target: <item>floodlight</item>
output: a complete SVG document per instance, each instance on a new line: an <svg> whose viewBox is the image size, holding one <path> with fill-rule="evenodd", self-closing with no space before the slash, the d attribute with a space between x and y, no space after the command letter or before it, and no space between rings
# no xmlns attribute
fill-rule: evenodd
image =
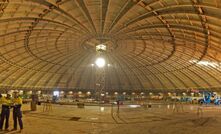
<svg viewBox="0 0 221 134"><path fill-rule="evenodd" d="M53 94L55 96L59 96L59 91L54 91Z"/></svg>
<svg viewBox="0 0 221 134"><path fill-rule="evenodd" d="M100 68L104 67L105 65L105 59L103 58L97 58L95 64L96 62L96 65Z"/></svg>

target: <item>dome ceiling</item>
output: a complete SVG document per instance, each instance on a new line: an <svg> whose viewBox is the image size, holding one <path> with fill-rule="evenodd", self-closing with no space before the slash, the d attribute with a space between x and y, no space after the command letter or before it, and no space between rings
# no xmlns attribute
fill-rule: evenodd
<svg viewBox="0 0 221 134"><path fill-rule="evenodd" d="M52 89L58 88L67 89L95 89L95 84L96 74L95 67L91 66L94 62L96 55L95 46L101 43L101 42L107 46L106 58L107 62L111 66L105 67L105 89L110 90L162 89L210 88L220 87L221 81L221 0L4 0L0 2L0 55L0 88L7 88Z"/></svg>

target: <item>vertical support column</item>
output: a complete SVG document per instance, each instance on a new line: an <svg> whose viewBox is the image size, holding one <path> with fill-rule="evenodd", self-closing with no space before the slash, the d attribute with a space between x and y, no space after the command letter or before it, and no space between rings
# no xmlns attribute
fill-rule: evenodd
<svg viewBox="0 0 221 134"><path fill-rule="evenodd" d="M33 91L32 92L31 99L32 97L31 106L31 111L36 111L37 110L38 96L35 90Z"/></svg>
<svg viewBox="0 0 221 134"><path fill-rule="evenodd" d="M102 101L102 97L101 94L104 94L105 95L104 91L105 87L105 67L101 68L96 68L96 96L98 101L101 102Z"/></svg>

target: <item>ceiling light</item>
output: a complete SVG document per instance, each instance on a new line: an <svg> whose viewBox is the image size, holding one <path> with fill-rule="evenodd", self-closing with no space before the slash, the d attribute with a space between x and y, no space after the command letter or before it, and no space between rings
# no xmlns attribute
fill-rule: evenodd
<svg viewBox="0 0 221 134"><path fill-rule="evenodd" d="M95 62L98 67L101 68L105 66L105 59L103 58L97 58L96 62Z"/></svg>
<svg viewBox="0 0 221 134"><path fill-rule="evenodd" d="M54 91L53 94L53 96L57 96L58 98L59 94L59 91Z"/></svg>
<svg viewBox="0 0 221 134"><path fill-rule="evenodd" d="M195 63L198 65L203 66L207 66L205 67L210 66L216 68L220 66L220 63L211 61L203 60L199 61L195 60L191 60L188 62Z"/></svg>
<svg viewBox="0 0 221 134"><path fill-rule="evenodd" d="M98 45L96 47L96 51L106 51L106 46L103 44Z"/></svg>

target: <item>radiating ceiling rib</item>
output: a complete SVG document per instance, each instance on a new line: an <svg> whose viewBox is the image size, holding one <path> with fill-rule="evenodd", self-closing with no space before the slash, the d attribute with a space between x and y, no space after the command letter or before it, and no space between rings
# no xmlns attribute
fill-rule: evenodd
<svg viewBox="0 0 221 134"><path fill-rule="evenodd" d="M108 10L109 0L101 0L101 18L100 22L101 20L100 25L101 25L100 28L100 34L103 34L104 32L104 27L107 13Z"/></svg>
<svg viewBox="0 0 221 134"><path fill-rule="evenodd" d="M59 80L61 80L62 76L61 74L59 79L58 77L58 79L56 82L54 83L58 83L58 80ZM67 83L65 84L69 84L70 81L69 80L71 79L67 78ZM69 70L67 68L64 74L66 74ZM70 67L72 68L72 66L74 63L74 61L73 61ZM48 72L53 66L47 70ZM67 59L66 63L69 62ZM80 59L81 59L81 57L77 57ZM48 64L44 65L47 66L47 65ZM65 86L68 87L68 85ZM60 69L62 69L61 67ZM82 56L82 58L83 58L83 57ZM79 65L80 65L80 64L79 63ZM45 75L46 77L46 74ZM48 82L49 82L49 81L48 80ZM47 83L46 82L46 84L47 84ZM57 85L56 86L57 88Z"/></svg>
<svg viewBox="0 0 221 134"><path fill-rule="evenodd" d="M72 75L74 75L78 72L77 71L79 68L82 62L81 60L86 58L86 57L90 55L86 54L84 56L80 57L79 57L78 61L76 61L75 65L76 69L72 72ZM72 86L70 84L72 81L71 82L72 78L72 77L71 75L68 79L67 77L67 81L66 86L67 88ZM72 68L72 65L74 65L74 61L73 63L71 66ZM75 84L74 86L76 86Z"/></svg>
<svg viewBox="0 0 221 134"><path fill-rule="evenodd" d="M161 8L159 9L155 9L150 11L135 18L127 22L123 28L122 26L120 30L119 28L117 33L121 32L122 30L126 28L130 25L138 21L140 21L148 18L153 17L154 13L155 12L159 12L158 15L162 15L175 14L179 14L177 13L184 14L191 14L195 15L196 13L195 11L189 10L179 10L179 7L184 7L182 6L191 7L194 5L189 4L191 5L182 5L176 6L178 5L170 6L170 8L166 7ZM206 13L208 14L204 14L204 15L216 18L221 18L221 16L218 14L212 14Z"/></svg>
<svg viewBox="0 0 221 134"><path fill-rule="evenodd" d="M131 52L130 54L124 55L119 55L126 58L128 58L126 57L132 58L132 59L136 57L136 54L134 54ZM138 67L149 66L147 65L142 65L138 64L134 67ZM155 63L160 63L156 60L154 59L153 60L157 62ZM151 63L151 65L156 65L153 63ZM145 58L145 60L146 60L146 59ZM130 66L130 68L131 68L131 67Z"/></svg>
<svg viewBox="0 0 221 134"><path fill-rule="evenodd" d="M164 20L162 16L160 16L160 14L156 11L155 11L153 12L155 17L159 19L157 20L161 20L160 21L166 28L170 35L172 39L173 50L172 50L170 55L168 55L168 57L163 61L170 59L170 56L171 58L176 50L175 38L173 33L170 28L170 24L166 21ZM153 10L151 7L149 7L150 11ZM148 6L147 4L146 6Z"/></svg>
<svg viewBox="0 0 221 134"><path fill-rule="evenodd" d="M221 84L221 83L217 77L213 75L212 75L206 70L202 68L199 69L202 70L206 75L207 73L207 77L208 75L210 79L211 78L217 82L217 83ZM211 88L212 86L213 85L209 84L209 82L206 82L210 85ZM206 80L209 78L205 79Z"/></svg>
<svg viewBox="0 0 221 134"><path fill-rule="evenodd" d="M113 88L114 83L117 84L119 89L122 89L123 88L121 84L121 81L120 76L117 71L116 67L116 63L115 62L111 57L107 55L108 59L109 62L113 64L113 69L112 67L113 72L111 73L110 78L114 78L115 75L116 79L112 79L111 83L112 81L110 89L114 89ZM115 80L117 82L112 82Z"/></svg>
<svg viewBox="0 0 221 134"><path fill-rule="evenodd" d="M40 19L35 19L35 20L32 24L27 31L25 38L24 45L26 50L30 55L31 56L35 56L33 57L39 58L37 57L36 56L30 49L29 44L29 39L32 33L32 31L38 24L40 20ZM49 9L50 10L46 9L42 11L44 12L38 15L40 18L42 18L52 11L54 7L52 6L54 5L49 5Z"/></svg>
<svg viewBox="0 0 221 134"><path fill-rule="evenodd" d="M128 63L124 62L124 66L125 64L128 68L126 71L121 65L121 70L124 70L125 76L127 73L127 76L129 72L131 75L131 73L135 75L133 76L137 76L136 77L139 81L140 85L142 83L138 78L137 74L139 73L137 73L133 70L129 68L132 68L128 66L129 61ZM126 61L123 57L119 57L116 55L112 57L115 57L115 61L117 61L117 59L124 61ZM148 79L147 79L149 83L151 83L150 85L153 85L150 80ZM135 65L133 64L129 64L131 65L135 67ZM120 64L122 63L118 61L119 66ZM163 85L161 86L165 86L160 82L162 81L158 81ZM144 87L143 84L142 86Z"/></svg>
<svg viewBox="0 0 221 134"><path fill-rule="evenodd" d="M107 53L111 62L117 62L121 67L118 69L113 68L108 74L110 78L106 84L108 89L119 89L128 88L130 89L167 88L213 87L218 87L221 82L218 76L221 72L221 67L205 66L198 63L206 61L212 64L219 63L219 51L218 47L220 43L220 25L218 22L221 18L219 5L211 1L189 0L190 1L134 0L124 0L120 1L106 0L108 1L96 0L81 1L65 0L48 1L40 0L32 0L28 1L6 1L4 12L1 12L0 25L0 36L1 60L3 66L8 68L9 72L0 72L2 81L7 85L11 78L15 79L11 85L21 88L40 86L47 88L60 87L69 89L77 87L81 88L95 88L92 83L94 73L89 66L92 61L90 54L94 54L95 50L93 48L102 36L107 40L107 44L114 49ZM25 32L28 36L26 40L27 47L26 52L23 45ZM114 47L109 43L115 40L121 42ZM99 38L95 31L89 33L89 29L94 29L100 32ZM170 58L167 57L173 49L174 51ZM146 43L146 41L155 41L157 42ZM88 60L80 61L84 57ZM167 46L162 44L167 41ZM29 56L28 52L35 55ZM129 85L122 85L127 82ZM42 15L43 12L48 15ZM190 62L194 60L199 62ZM110 82L111 78L115 79ZM80 15L84 13L83 17ZM27 33L29 27L29 33Z"/></svg>
<svg viewBox="0 0 221 134"><path fill-rule="evenodd" d="M172 40L173 50L172 50L170 55L167 55L169 56L156 64L158 64L167 60L171 57L172 57L176 49L175 39L173 34L171 30L170 29L170 25L166 22L164 21L166 20L162 20L164 19L160 16L159 16L158 12L154 11L153 14L153 16L156 16L156 19L157 17L167 30L170 35L170 36ZM152 9L153 11L153 9L149 7L151 11ZM125 24L128 25L132 23L130 23ZM135 20L138 21L139 21L139 19Z"/></svg>
<svg viewBox="0 0 221 134"><path fill-rule="evenodd" d="M30 70L34 70L38 72L40 70L36 70L32 68L33 69L30 69L26 67L21 66L19 65L21 68L26 68ZM13 63L14 62L8 62L10 61L6 59L6 61L10 64L16 65ZM16 64L17 65L19 64Z"/></svg>
<svg viewBox="0 0 221 134"><path fill-rule="evenodd" d="M57 64L52 62L50 62L40 58L40 57L38 58L38 56L34 56L37 57L39 60L50 63L50 64L54 64L54 65L61 65L61 64ZM18 49L17 47L14 51L16 51L16 49ZM51 57L55 57L53 55ZM65 55L62 56L65 57ZM13 51L13 50L12 50ZM43 55L44 56L44 55Z"/></svg>
<svg viewBox="0 0 221 134"><path fill-rule="evenodd" d="M202 28L197 26L193 26L181 24L170 24L170 28L174 28L177 29L175 28L179 29L183 29L192 31L196 32L203 33L203 29ZM165 24L153 24L155 25L150 25L140 26L136 28L130 29L131 30L124 32L126 33L135 32L139 30L141 30L153 28L165 28Z"/></svg>
<svg viewBox="0 0 221 134"><path fill-rule="evenodd" d="M177 86L170 80L171 79L165 76L167 75L163 74L161 74L175 87L173 88L177 88ZM159 69L153 66L153 68L154 68L159 72L161 71L157 70ZM129 64L131 64L135 63L136 65L136 63L137 62L133 61ZM159 66L163 67L164 69L168 71L168 70L159 64ZM137 68L135 69L140 71L140 68L135 67ZM151 72L152 75L152 72L148 70L150 72ZM175 74L174 76L176 77ZM156 75L156 74L155 73L155 75ZM181 81L181 83L182 83L182 82ZM184 85L185 87L185 84ZM166 87L166 86L165 85L165 87Z"/></svg>
<svg viewBox="0 0 221 134"><path fill-rule="evenodd" d="M33 21L37 19L33 17L14 17L16 18L12 18L2 19L1 18L0 23L12 22L19 21L17 22L22 21ZM73 27L63 23L57 21L41 18L39 18L39 21L42 22L48 22L53 23L57 25L60 25L67 28L72 29L72 30L77 32L81 33L83 32Z"/></svg>
<svg viewBox="0 0 221 134"><path fill-rule="evenodd" d="M127 0L127 1L123 7L121 9L114 19L109 27L108 32L111 32L112 29L123 16L135 5L138 4L132 0Z"/></svg>
<svg viewBox="0 0 221 134"><path fill-rule="evenodd" d="M195 74L196 75L202 79L204 81L206 80L200 76L201 75ZM132 64L136 62L134 62L129 63ZM188 86L184 84L186 88ZM192 82L193 80L189 77ZM172 72L170 71L166 70L168 71L166 72ZM174 75L177 79L178 77ZM154 73L155 76L157 73ZM181 83L183 83L182 80ZM156 67L155 69L157 69ZM175 62L175 61L174 60L174 62ZM159 65L160 65L160 64L159 63ZM168 65L169 65L169 64L168 63ZM162 67L163 67L163 66L162 65ZM131 68L131 67L130 66L130 68ZM201 69L201 68L200 67L200 69ZM192 72L192 71L191 70L191 72ZM152 75L152 72L151 73ZM161 73L160 72L160 74L161 74ZM169 80L169 79L168 78L168 80ZM196 85L197 85L197 84L196 83Z"/></svg>
<svg viewBox="0 0 221 134"><path fill-rule="evenodd" d="M81 22L74 18L74 17L63 10L61 8L57 7L59 5L54 5L44 0L29 0L36 3L39 3L47 7L49 7L49 9L53 9L61 13L61 14L66 16L70 18L77 24L81 27L83 31L89 32L89 31ZM57 3L60 4L64 4L62 3Z"/></svg>
<svg viewBox="0 0 221 134"><path fill-rule="evenodd" d="M147 75L146 76L142 70L139 71L143 74L143 75L148 81L148 83L152 86L149 88L155 88L153 84L149 79ZM147 45L145 41L142 41L145 47L144 49L145 51L146 45ZM137 56L139 56L138 54ZM142 52L143 52L143 51L142 50ZM123 68L123 70L124 70L124 69ZM131 71L132 71L132 70L131 69Z"/></svg>
<svg viewBox="0 0 221 134"><path fill-rule="evenodd" d="M112 56L113 60L113 61L117 62L118 66L119 64L119 69L117 68L116 70L121 70L121 71L124 75L126 78L129 85L129 87L131 87L135 89L134 85L136 84L131 82L133 82L133 80L129 80L132 78L128 78L130 77L125 74L127 74L125 70L121 68L123 67L121 66L122 62L124 65L128 67L127 63L125 63L123 59L121 62L117 59L120 59L115 57L115 56ZM137 80L139 85L140 85L140 89L144 89L144 86L143 85L136 75L136 73L132 70L128 70L130 71L132 71L130 72L134 75L134 79L136 79Z"/></svg>
<svg viewBox="0 0 221 134"><path fill-rule="evenodd" d="M170 73L174 71L179 71L188 67L190 67L194 65L195 64L190 64L189 66L178 69L172 70L172 71L160 72L161 73L169 73L170 72ZM181 58L180 57L180 61L182 59L184 61L186 60ZM145 66L142 66L142 68L145 68ZM153 74L157 74L159 73L155 73ZM170 66L169 63L168 66ZM176 62L175 60L174 62ZM141 67L140 65L139 67ZM125 67L124 69L126 69ZM165 63L166 63L166 62L165 61ZM181 65L181 64L180 63L180 65ZM131 68L131 67L130 66L130 68ZM201 69L201 68L200 67L200 69Z"/></svg>
<svg viewBox="0 0 221 134"><path fill-rule="evenodd" d="M97 33L97 30L96 29L93 21L87 8L83 0L75 0L76 4L77 4L81 11L84 15L85 17L89 22L93 31L93 32Z"/></svg>
<svg viewBox="0 0 221 134"><path fill-rule="evenodd" d="M168 57L161 60L156 61L158 62L152 63L150 65L160 64L159 63L163 62L168 59ZM147 66L149 65L144 65ZM139 66L141 66L140 64ZM143 39L142 38L142 40L143 40ZM173 51L173 50L172 49L172 51ZM137 66L136 65L136 67L137 67Z"/></svg>
<svg viewBox="0 0 221 134"><path fill-rule="evenodd" d="M63 54L58 48L58 41L60 38L65 32L66 31L69 29L65 29L62 33L61 32L57 38L56 37L55 46L57 51L61 54Z"/></svg>
<svg viewBox="0 0 221 134"><path fill-rule="evenodd" d="M31 76L26 79L31 79L34 74L36 74L36 72L35 72L31 75L29 75ZM47 72L53 68L55 66L50 66L52 67L48 68ZM33 85L37 85L35 84L38 82L37 79L34 83L33 81ZM59 69L63 68L61 67L59 68L54 72L58 72L59 70ZM44 64L46 65L41 68L48 66L48 64ZM61 60L63 60L62 58ZM53 73L55 74L57 73ZM53 77L53 76L52 75L52 77ZM40 79L39 78L39 80L40 80ZM25 84L25 83L24 82L24 84ZM56 86L55 85L55 87L56 87ZM36 82L36 83L35 83L35 82Z"/></svg>
<svg viewBox="0 0 221 134"><path fill-rule="evenodd" d="M82 88L87 89L94 89L94 86L93 86L95 82L94 81L93 77L94 75L91 69L87 68L87 72L84 74L87 74L88 77L84 79L86 81L85 84L83 82L84 87ZM106 82L106 81L105 80L105 82ZM106 87L106 86L105 85L105 87Z"/></svg>
<svg viewBox="0 0 221 134"><path fill-rule="evenodd" d="M105 86L107 90L113 89L112 85L111 81L112 83L111 78L115 78L110 74L114 74L112 73L113 71L113 69L111 69L108 67L107 69L106 67L105 74L106 74L105 77ZM93 85L92 88L93 90ZM92 69L91 71L93 71ZM92 76L93 76L93 75L92 74ZM92 79L93 81L93 78ZM92 81L92 83L93 83L93 82Z"/></svg>
<svg viewBox="0 0 221 134"><path fill-rule="evenodd" d="M87 69L83 69L79 67L79 68L76 69L76 71L79 71L81 75L79 76L77 80L75 85L77 86L75 87L80 87L81 81L82 81L82 77L84 73L86 70ZM86 57L87 58L82 59L80 64L81 64L86 61L87 61L88 64L91 64L89 62L91 57L93 56L90 54Z"/></svg>

